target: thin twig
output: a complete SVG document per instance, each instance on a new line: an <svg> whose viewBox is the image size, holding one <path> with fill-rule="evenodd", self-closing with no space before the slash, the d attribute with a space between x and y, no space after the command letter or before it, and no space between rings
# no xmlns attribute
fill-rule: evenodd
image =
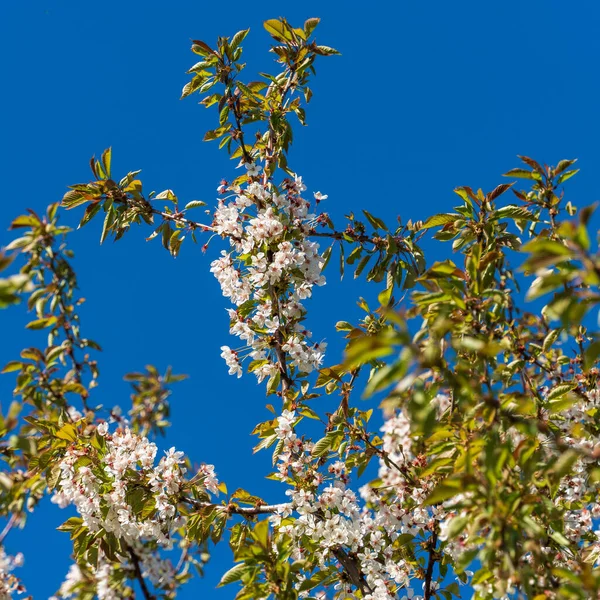
<svg viewBox="0 0 600 600"><path fill-rule="evenodd" d="M0 545L2 545L9 532L10 532L12 528L15 524L19 516L18 513L13 513L10 518L3 530L0 534Z"/></svg>
<svg viewBox="0 0 600 600"><path fill-rule="evenodd" d="M291 506L287 503L269 505L260 505L252 507L240 507L232 503L225 505L198 501L192 498L187 497L182 500L197 509L214 508L219 508L225 510L228 514L232 514L251 517L262 514L273 514Z"/></svg>
<svg viewBox="0 0 600 600"><path fill-rule="evenodd" d="M127 193L120 190L113 190L110 196L115 203L124 204L131 208L136 208L145 212L162 217L163 220L170 221L192 229L200 229L204 231L214 231L213 227L208 225L185 218L181 213L169 213L161 211L153 207L149 200L143 199L142 203L133 201L127 196Z"/></svg>

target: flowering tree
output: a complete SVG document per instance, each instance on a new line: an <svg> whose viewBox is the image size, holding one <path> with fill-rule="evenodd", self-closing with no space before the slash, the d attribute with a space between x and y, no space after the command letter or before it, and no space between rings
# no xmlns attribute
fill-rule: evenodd
<svg viewBox="0 0 600 600"><path fill-rule="evenodd" d="M48 332L46 348L27 348L3 369L17 377L13 403L2 412L2 458L0 509L7 520L0 543L48 493L59 507L73 506L78 513L60 527L73 540L73 562L57 598L173 598L195 571L202 573L212 545L227 539L234 563L221 579L241 599L280 598L445 599L458 598L597 598L600 592L599 469L600 445L599 336L588 328L588 312L599 303L600 258L587 233L593 208L578 210L563 197L562 184L576 173L571 159L546 167L527 157L507 175L531 186L523 192L508 182L487 193L457 187L459 203L452 211L392 227L368 212L336 226L319 205L328 196L308 190L288 161L294 119L304 124L315 60L338 52L312 40L319 19L310 19L299 29L282 19L265 22L281 71L257 81L242 81L241 44L249 31L219 39L215 47L195 40L191 50L199 56L182 96L201 94L204 106L218 109L218 126L206 134L243 166L242 174L218 185L219 201L211 220L205 223L193 216L203 202L181 204L172 190L145 195L137 171L113 180L110 149L91 161L93 181L72 186L61 202L67 210L85 206L81 226L103 214L102 239L122 237L133 224L149 225L174 257L186 239L223 248L209 266L229 303L229 329L242 345L220 348L230 374L264 381L274 417L255 426L256 451L271 450L275 472L269 476L284 485L289 501L278 505L240 488L229 495L210 464L197 467L174 447L159 458L153 439L168 427L170 386L182 377L153 369L128 375L134 389L129 414L101 405L95 394L97 343L87 338L79 323L77 282L56 203L42 216L31 211L11 223L19 234L0 257L0 268L20 267L0 280L0 304L5 307L24 299L35 317L26 327ZM376 309L361 300L362 321L336 324L347 343L343 363L327 365L324 342L315 342L305 325L305 302L324 281L331 255L380 288ZM9 557L0 546L0 598L24 590L13 572L22 557ZM426 236L452 246L453 258L428 264L419 245ZM374 408L356 398L383 395L383 427L369 425ZM326 394L340 398L332 414L320 410L319 398ZM370 464L379 468L374 480L358 480Z"/></svg>

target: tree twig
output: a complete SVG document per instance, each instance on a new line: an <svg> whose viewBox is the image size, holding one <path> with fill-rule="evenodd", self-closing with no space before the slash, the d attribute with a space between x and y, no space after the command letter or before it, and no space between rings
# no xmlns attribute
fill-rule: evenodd
<svg viewBox="0 0 600 600"><path fill-rule="evenodd" d="M425 577L424 594L424 600L431 600L432 596L432 585L434 565L438 558L436 548L438 538L438 534L435 530L430 538L429 551L429 558Z"/></svg>
<svg viewBox="0 0 600 600"><path fill-rule="evenodd" d="M146 600L154 600L155 598L151 593L148 588L145 580L143 576L141 571L139 558L132 547L128 545L128 548L133 565L136 578L138 581L143 594Z"/></svg>
<svg viewBox="0 0 600 600"><path fill-rule="evenodd" d="M291 506L287 503L276 504L270 505L260 505L252 507L240 507L232 503L225 505L208 502L201 502L191 498L187 497L182 500L197 509L214 508L219 508L225 510L228 514L244 516L254 516L262 514L273 514Z"/></svg>
<svg viewBox="0 0 600 600"><path fill-rule="evenodd" d="M18 513L13 513L7 523L3 530L0 534L0 545L2 545L5 539L15 524L19 516Z"/></svg>
<svg viewBox="0 0 600 600"><path fill-rule="evenodd" d="M364 576L359 567L356 559L347 554L342 548L339 547L333 550L334 555L340 563L347 574L352 584L359 589L360 589L363 595L372 593L372 590L365 580Z"/></svg>

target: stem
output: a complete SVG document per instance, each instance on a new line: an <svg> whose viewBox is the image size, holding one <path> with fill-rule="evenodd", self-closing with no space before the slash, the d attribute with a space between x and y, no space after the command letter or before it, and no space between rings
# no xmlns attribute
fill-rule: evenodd
<svg viewBox="0 0 600 600"><path fill-rule="evenodd" d="M264 178L263 182L265 186L269 178L268 171L269 173L271 163L275 160L275 140L276 134L272 122L273 109L271 112L271 116L269 119L269 138L267 152L265 158ZM285 85L281 91L281 94L278 108L283 110L286 97L292 86L295 75L295 68L291 65L289 68L289 73Z"/></svg>
<svg viewBox="0 0 600 600"><path fill-rule="evenodd" d="M333 550L334 555L340 563L346 572L350 580L354 586L361 590L363 597L367 594L371 594L373 591L367 583L357 563L357 559L352 557L346 553L346 551L339 547Z"/></svg>
<svg viewBox="0 0 600 600"><path fill-rule="evenodd" d="M243 156L244 162L249 164L253 163L253 158L247 153L241 121L241 115L239 111L239 99L234 97L231 91L231 84L236 83L231 78L230 83L227 87L227 96L232 107L236 125L236 128L239 133L239 145Z"/></svg>
<svg viewBox="0 0 600 600"><path fill-rule="evenodd" d="M229 514L233 514L248 517L264 514L272 514L289 507L288 503L275 504L271 505L263 505L252 507L240 507L234 504L230 503L226 505L197 501L192 498L187 497L182 500L197 509L212 508L219 508L223 509Z"/></svg>
<svg viewBox="0 0 600 600"><path fill-rule="evenodd" d="M128 546L128 548L132 561L136 578L138 581L143 594L146 600L154 600L155 597L151 594L147 586L140 567L140 563L139 558L131 546Z"/></svg>
<svg viewBox="0 0 600 600"><path fill-rule="evenodd" d="M438 535L436 531L434 531L430 539L429 550L429 556L425 579L424 596L424 600L430 600L432 597L432 585L433 571L435 563L438 559L436 549Z"/></svg>
<svg viewBox="0 0 600 600"><path fill-rule="evenodd" d="M182 500L197 509L210 508L219 508L224 509L229 514L234 514L246 517L256 516L262 514L273 514L290 506L287 503L249 507L239 507L231 503L225 506L208 502L200 502L190 498L185 498ZM340 563L347 574L352 584L362 591L363 595L372 592L371 588L367 584L355 558L351 557L344 549L338 547L332 551L334 555Z"/></svg>
<svg viewBox="0 0 600 600"><path fill-rule="evenodd" d="M2 545L5 539L15 524L18 518L18 513L13 513L10 518L3 530L0 534L0 545Z"/></svg>
<svg viewBox="0 0 600 600"><path fill-rule="evenodd" d="M189 551L189 546L186 546L183 550L177 565L175 569L175 572L179 572L185 563L187 559Z"/></svg>
<svg viewBox="0 0 600 600"><path fill-rule="evenodd" d="M182 225L191 229L200 229L204 231L214 231L213 227L208 225L185 218L181 213L175 213L173 214L161 211L153 207L149 201L143 198L143 204L131 200L126 193L120 190L112 191L111 199L116 203L123 204L135 208L141 209L147 213L159 216L164 220L173 222Z"/></svg>
<svg viewBox="0 0 600 600"><path fill-rule="evenodd" d="M53 276L57 291L56 296L58 300L57 305L61 319L60 318L61 327L65 336L69 343L66 351L71 362L74 379L77 383L82 383L82 377L85 364L78 361L75 355L75 348L81 348L80 340L73 333L73 327L71 323L70 315L64 293L64 284L70 280L59 275L60 268L56 256L52 256L48 264ZM87 404L87 392L81 395L82 402L86 411L90 409ZM70 265L62 258L63 268L69 269L70 275L73 275ZM73 281L72 288L77 284Z"/></svg>

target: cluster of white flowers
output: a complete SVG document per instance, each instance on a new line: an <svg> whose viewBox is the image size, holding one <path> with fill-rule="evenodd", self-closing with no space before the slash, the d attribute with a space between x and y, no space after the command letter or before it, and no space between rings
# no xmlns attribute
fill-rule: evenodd
<svg viewBox="0 0 600 600"><path fill-rule="evenodd" d="M0 600L11 600L14 593L20 594L25 591L19 580L11 573L14 569L23 565L23 555L19 553L13 557L7 554L2 546L0 546Z"/></svg>
<svg viewBox="0 0 600 600"><path fill-rule="evenodd" d="M60 476L52 500L62 508L74 505L87 528L92 532L103 530L123 540L137 555L142 567L142 574L158 587L168 587L176 572L170 562L149 549L148 543L170 550L173 545L172 534L185 523L183 517L177 515L177 501L184 482L183 453L170 448L155 466L157 447L146 438L135 434L127 428L122 428L110 435L105 424L100 424L96 430L104 441L104 449L93 456L95 451L86 446L70 445L60 463ZM199 471L207 490L217 494L218 483L212 465L203 465ZM106 581L104 599L112 600L108 583L111 565L106 562L97 567L95 575L98 581ZM64 593L77 581L77 567L73 568L65 583ZM131 505L137 501L144 504L146 511Z"/></svg>
<svg viewBox="0 0 600 600"><path fill-rule="evenodd" d="M85 580L85 578L78 564L72 564L69 569L64 581L61 585L56 595L61 598L70 598L76 594L77 590L77 586ZM54 596L49 600L54 600L56 596Z"/></svg>
<svg viewBox="0 0 600 600"><path fill-rule="evenodd" d="M231 333L239 337L245 344L245 353L221 346L222 353L231 374L242 375L241 360L247 356L252 358L252 368L259 382L276 374L280 368L272 338L291 357L290 366L298 372L309 373L321 365L326 344L309 342L310 334L301 324L306 312L301 302L311 296L313 286L326 283L322 273L324 261L319 252L319 245L307 238L314 225L316 216L309 213L310 203L300 196L306 189L301 177L285 180L279 190L271 183L262 184L259 178L260 169L259 165L246 165L249 182L245 187L219 185L220 193L233 192L231 197L220 200L213 219L213 230L230 241L232 248L230 252L222 251L221 257L211 263L211 271L219 281L224 296L230 298L237 308L229 310ZM327 198L318 192L317 201Z"/></svg>
<svg viewBox="0 0 600 600"><path fill-rule="evenodd" d="M112 565L107 561L101 559L95 572L95 578L96 590L99 600L119 600L119 596L116 591L111 586Z"/></svg>
<svg viewBox="0 0 600 600"><path fill-rule="evenodd" d="M183 453L170 449L155 467L157 447L146 438L135 435L128 429L119 429L112 435L105 435L106 450L101 460L102 474L94 472L91 459L86 460L89 450L85 447L70 446L60 464L61 476L52 501L62 507L74 504L88 529L94 533L101 528L130 544L142 538L156 540L161 546L168 547L171 542L168 536L175 513L174 497L179 492L186 469L182 467ZM127 498L130 481L130 472L138 472L147 480L154 497L156 513L153 519L143 519L136 515ZM107 479L110 483L109 487L104 485ZM105 427L98 432L106 432Z"/></svg>
<svg viewBox="0 0 600 600"><path fill-rule="evenodd" d="M336 552L340 549L356 557L360 571L372 592L364 597L368 600L389 600L393 598L404 597L420 600L422 596L416 595L411 583L416 574L415 566L398 552L397 541L403 535L420 536L432 531L447 514L442 507L423 507L422 501L432 489L433 482L421 481L416 484L405 479L397 466L420 460L413 455L410 428L406 416L400 412L387 420L383 427L383 447L390 457L387 461L381 460L379 474L381 482L379 487L364 486L360 491L360 498L346 486L349 479L344 462L336 461L328 465L328 482L318 471L311 456L313 444L299 439L294 430L296 415L291 411L284 411L277 419L276 435L284 443L279 456L279 473L282 480L290 476L303 483L288 491L291 501L270 519L280 533L289 535L295 542L294 559L305 558L306 547L316 548L314 556L320 567L337 562ZM334 588L334 598L357 598L356 591L348 581L340 581ZM307 597L309 592L301 592L300 597Z"/></svg>
<svg viewBox="0 0 600 600"><path fill-rule="evenodd" d="M56 596L51 597L50 600L57 600L57 598L68 599L78 595L83 586L90 585L94 590L99 600L120 600L121 596L114 587L112 582L113 570L111 563L107 561L104 556L100 554L97 568L88 567L88 573L84 574L79 565L75 564L71 565L64 581L61 585Z"/></svg>

